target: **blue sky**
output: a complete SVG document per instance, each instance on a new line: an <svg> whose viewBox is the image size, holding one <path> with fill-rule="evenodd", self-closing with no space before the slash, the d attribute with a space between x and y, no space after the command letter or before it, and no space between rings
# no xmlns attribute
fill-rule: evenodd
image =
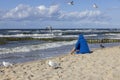
<svg viewBox="0 0 120 80"><path fill-rule="evenodd" d="M53 28L120 28L120 0L73 0L74 1L74 5L68 5L68 2L73 1L71 0L0 0L0 28L2 29L21 28L29 28L27 29L34 28L44 28L48 26L53 26ZM93 8L93 4L95 3L98 7L99 8Z"/></svg>

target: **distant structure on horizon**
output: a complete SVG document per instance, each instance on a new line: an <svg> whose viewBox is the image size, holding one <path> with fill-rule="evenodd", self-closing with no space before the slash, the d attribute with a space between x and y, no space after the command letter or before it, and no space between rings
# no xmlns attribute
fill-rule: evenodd
<svg viewBox="0 0 120 80"><path fill-rule="evenodd" d="M52 33L52 28L53 30L52 26L47 26L46 29L49 30L50 33Z"/></svg>
<svg viewBox="0 0 120 80"><path fill-rule="evenodd" d="M52 26L47 26L46 29L47 31L48 29L49 33L55 36L61 36L62 34L62 32L58 32L54 31L53 30Z"/></svg>

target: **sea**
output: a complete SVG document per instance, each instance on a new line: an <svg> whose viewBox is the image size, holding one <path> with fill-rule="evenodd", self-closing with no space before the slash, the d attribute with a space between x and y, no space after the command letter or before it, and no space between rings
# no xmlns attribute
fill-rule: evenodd
<svg viewBox="0 0 120 80"><path fill-rule="evenodd" d="M7 61L11 62L12 63L21 63L31 61L38 60L55 57L58 56L68 54L74 46L77 40L79 34L83 34L86 39L120 39L120 29L105 29L87 28L83 28L81 29L0 29L0 39L7 37L14 38L23 38L28 37L36 39L34 40L30 40L14 41L10 41L6 44L0 45L0 62ZM113 43L104 43L102 44L106 47L119 46L120 44L120 42L115 42ZM91 50L96 48L100 48L99 43L96 43L92 44L88 44ZM49 41L50 38L58 39L62 39L64 40L56 41ZM39 39L43 39L41 38L48 39L47 41L41 40L36 40ZM73 38L75 40L72 40ZM70 38L71 40L69 40Z"/></svg>

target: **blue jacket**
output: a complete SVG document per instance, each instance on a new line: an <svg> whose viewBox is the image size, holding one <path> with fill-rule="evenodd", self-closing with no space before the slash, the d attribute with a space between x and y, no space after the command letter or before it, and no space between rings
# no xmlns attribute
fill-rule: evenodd
<svg viewBox="0 0 120 80"><path fill-rule="evenodd" d="M82 34L80 34L77 42L75 46L75 49L77 54L81 54L90 53L90 51L86 40Z"/></svg>

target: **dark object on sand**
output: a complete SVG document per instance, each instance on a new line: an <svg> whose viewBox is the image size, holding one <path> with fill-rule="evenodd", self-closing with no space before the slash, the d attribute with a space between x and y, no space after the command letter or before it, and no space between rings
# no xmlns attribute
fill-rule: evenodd
<svg viewBox="0 0 120 80"><path fill-rule="evenodd" d="M105 48L105 45L104 47L101 43L100 46L101 48Z"/></svg>

